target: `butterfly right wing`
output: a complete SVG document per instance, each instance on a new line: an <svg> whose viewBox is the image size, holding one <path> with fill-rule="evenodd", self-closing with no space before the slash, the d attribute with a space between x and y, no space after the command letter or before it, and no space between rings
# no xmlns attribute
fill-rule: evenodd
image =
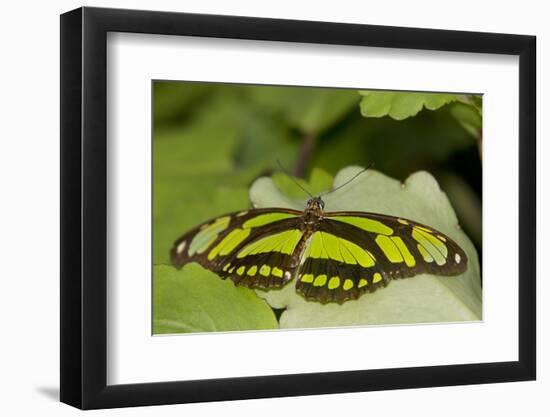
<svg viewBox="0 0 550 417"><path fill-rule="evenodd" d="M327 212L312 237L305 252L303 264L299 271L296 289L307 299L318 301L322 303L335 302L341 303L347 300L357 298L366 292L371 292L388 284L391 279L405 278L424 273L448 276L460 274L466 270L467 262L467 255L451 238L429 227L410 220L373 213L355 212Z"/></svg>

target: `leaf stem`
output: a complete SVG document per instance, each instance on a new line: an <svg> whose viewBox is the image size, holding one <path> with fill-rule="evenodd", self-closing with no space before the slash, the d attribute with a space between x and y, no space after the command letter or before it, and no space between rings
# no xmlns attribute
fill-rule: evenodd
<svg viewBox="0 0 550 417"><path fill-rule="evenodd" d="M317 135L310 133L306 133L303 137L303 139L293 171L294 176L303 178L305 174L305 170L308 164L316 144L317 140Z"/></svg>

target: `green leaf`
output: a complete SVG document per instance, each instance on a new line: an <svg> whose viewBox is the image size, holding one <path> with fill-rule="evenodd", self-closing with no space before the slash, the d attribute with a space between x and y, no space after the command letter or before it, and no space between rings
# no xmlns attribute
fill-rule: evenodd
<svg viewBox="0 0 550 417"><path fill-rule="evenodd" d="M480 198L466 181L457 175L451 172L445 172L440 177L440 182L446 191L450 199L454 204L455 210L462 222L462 226L465 231L471 238L478 247L482 247L482 203Z"/></svg>
<svg viewBox="0 0 550 417"><path fill-rule="evenodd" d="M275 172L272 177L280 191L289 196L296 198L303 198L307 195L304 190L299 187L296 183L313 195L317 195L324 191L328 190L332 186L333 178L329 173L319 168L313 168L309 181L305 181L304 179L293 177L292 178L282 172Z"/></svg>
<svg viewBox="0 0 550 417"><path fill-rule="evenodd" d="M257 176L257 172L243 171L235 172L232 161L232 154L238 145L237 131L224 126L220 128L209 122L196 121L183 127L160 130L153 141L153 237L154 241L153 252L155 264L168 264L171 245L182 234L197 224L219 214L248 207L247 183Z"/></svg>
<svg viewBox="0 0 550 417"><path fill-rule="evenodd" d="M241 168L262 167L275 167L277 160L289 165L295 158L298 152L299 136L298 132L292 130L283 122L256 110L245 105L240 106L241 111L237 114L235 119L239 124L239 145L234 153L236 165Z"/></svg>
<svg viewBox="0 0 550 417"><path fill-rule="evenodd" d="M475 138L479 138L481 134L482 124L482 117L476 108L470 105L467 105L461 102L457 102L452 105L450 109L450 112L466 131Z"/></svg>
<svg viewBox="0 0 550 417"><path fill-rule="evenodd" d="M271 308L251 290L241 287L237 287L230 281L221 280L217 275L202 268L196 264L188 264L180 271L168 266L155 266L154 273L153 332L154 334L256 330L274 329L278 328L277 320Z"/></svg>
<svg viewBox="0 0 550 417"><path fill-rule="evenodd" d="M429 166L446 165L448 158L456 152L466 150L476 145L476 141L463 128L451 114L448 106L435 111L426 111L400 122L389 117L367 119L358 114L347 120L345 125L328 133L324 136L312 158L312 165L321 167L332 174L349 165L367 165L373 161L376 168L402 180L416 170Z"/></svg>
<svg viewBox="0 0 550 417"><path fill-rule="evenodd" d="M477 111L480 116L482 116L482 95L470 94L472 95L458 95L457 97L458 101L468 105L472 107Z"/></svg>
<svg viewBox="0 0 550 417"><path fill-rule="evenodd" d="M469 263L466 272L459 276L445 277L424 274L410 278L391 281L387 288L365 294L357 300L348 301L341 305L335 304L323 305L317 302L307 301L296 293L293 280L281 290L257 291L273 308L286 308L280 319L280 328L326 327L349 325L368 325L481 320L481 292L479 263L476 251L471 241L457 225L457 218L447 198L431 175L425 172L418 172L410 176L403 184L376 171L370 170L345 187L325 196L325 211L353 210L382 213L411 219L431 226L450 236L467 252ZM306 198L299 202L282 193L271 178L264 177L257 180L250 189L250 197L256 207L286 207L303 210ZM334 182L335 188L357 173L360 167L348 167L338 173Z"/></svg>
<svg viewBox="0 0 550 417"><path fill-rule="evenodd" d="M319 134L332 126L343 117L356 105L358 98L354 90L350 90L327 88L295 87L274 87L263 86L259 87L250 87L248 91L251 101L260 107L280 117L291 126L306 134Z"/></svg>
<svg viewBox="0 0 550 417"><path fill-rule="evenodd" d="M254 112L240 105L240 99L234 88L222 88L204 103L203 107L179 125L160 126L155 131L153 143L153 221L153 256L155 264L169 264L169 251L174 241L186 231L209 218L249 206L248 189L253 180L275 163L276 159L288 160L293 151L276 152L290 141L265 118L254 118ZM256 143L249 144L253 137L257 138ZM248 152L242 152L245 147Z"/></svg>
<svg viewBox="0 0 550 417"><path fill-rule="evenodd" d="M175 122L185 117L194 110L196 104L208 94L211 90L211 84L205 83L191 83L155 81L153 84L153 99L154 119L155 127L162 123Z"/></svg>
<svg viewBox="0 0 550 417"><path fill-rule="evenodd" d="M378 117L388 116L397 120L402 120L415 115L421 111L423 107L431 110L435 110L449 103L459 100L459 96L455 94L431 93L401 92L388 92L364 90L358 92L362 96L360 104L361 114L365 117Z"/></svg>

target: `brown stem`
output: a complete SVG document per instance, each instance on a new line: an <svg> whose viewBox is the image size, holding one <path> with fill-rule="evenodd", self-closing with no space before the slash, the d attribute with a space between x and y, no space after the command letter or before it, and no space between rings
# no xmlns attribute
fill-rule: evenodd
<svg viewBox="0 0 550 417"><path fill-rule="evenodd" d="M303 138L302 142L296 162L293 171L293 175L297 177L304 177L305 171L310 159L316 144L316 135L310 133L306 133Z"/></svg>

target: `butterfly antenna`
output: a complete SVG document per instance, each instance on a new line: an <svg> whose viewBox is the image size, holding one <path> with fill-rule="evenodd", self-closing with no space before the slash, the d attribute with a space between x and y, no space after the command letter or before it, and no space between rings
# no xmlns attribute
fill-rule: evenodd
<svg viewBox="0 0 550 417"><path fill-rule="evenodd" d="M314 198L314 196L306 189L290 174L288 170L287 171L278 159L277 162L282 171L302 190L312 198Z"/></svg>
<svg viewBox="0 0 550 417"><path fill-rule="evenodd" d="M339 186L338 187L323 193L320 195L323 196L329 194L337 190L342 188L350 183L355 179L368 170L374 166L374 161L367 166L367 167L360 171L351 178L344 183Z"/></svg>

